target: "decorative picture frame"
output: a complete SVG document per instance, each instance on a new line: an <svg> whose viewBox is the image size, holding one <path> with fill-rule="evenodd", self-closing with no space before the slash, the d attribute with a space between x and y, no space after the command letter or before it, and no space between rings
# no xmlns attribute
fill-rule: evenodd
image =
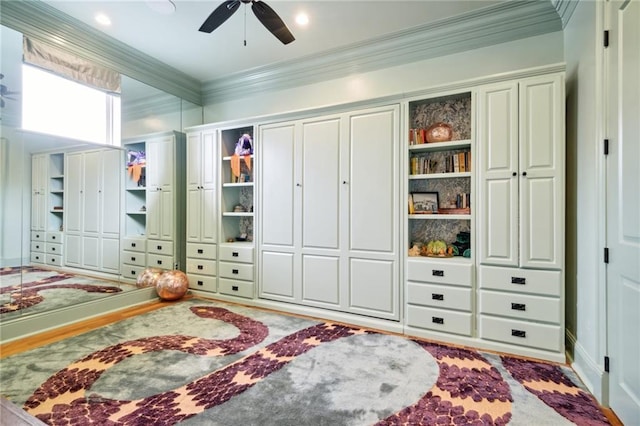
<svg viewBox="0 0 640 426"><path fill-rule="evenodd" d="M411 197L413 208L415 214L434 214L438 213L439 200L438 197L438 192L411 192Z"/></svg>

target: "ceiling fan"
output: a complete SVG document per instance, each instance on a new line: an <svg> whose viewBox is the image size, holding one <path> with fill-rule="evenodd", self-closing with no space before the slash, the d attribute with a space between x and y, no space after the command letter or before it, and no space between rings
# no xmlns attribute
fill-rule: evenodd
<svg viewBox="0 0 640 426"><path fill-rule="evenodd" d="M221 4L212 12L199 29L202 32L210 33L224 23L239 7L241 3L247 4L251 3L253 12L260 22L277 38L285 45L291 43L295 39L283 21L272 8L268 6L265 2L257 0L229 0Z"/></svg>

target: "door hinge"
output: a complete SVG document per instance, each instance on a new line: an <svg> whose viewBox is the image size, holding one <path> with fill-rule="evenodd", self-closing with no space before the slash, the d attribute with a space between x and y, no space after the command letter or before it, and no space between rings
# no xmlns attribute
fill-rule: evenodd
<svg viewBox="0 0 640 426"><path fill-rule="evenodd" d="M604 139L604 155L608 155L609 153L609 139Z"/></svg>
<svg viewBox="0 0 640 426"><path fill-rule="evenodd" d="M609 32L610 31L606 30L604 32L604 40L603 38L604 46L605 48L609 47Z"/></svg>
<svg viewBox="0 0 640 426"><path fill-rule="evenodd" d="M608 373L609 371L610 373L610 361L608 356L605 356L604 359L604 371Z"/></svg>
<svg viewBox="0 0 640 426"><path fill-rule="evenodd" d="M608 247L605 247L604 250L604 263L608 264L609 262L609 251Z"/></svg>

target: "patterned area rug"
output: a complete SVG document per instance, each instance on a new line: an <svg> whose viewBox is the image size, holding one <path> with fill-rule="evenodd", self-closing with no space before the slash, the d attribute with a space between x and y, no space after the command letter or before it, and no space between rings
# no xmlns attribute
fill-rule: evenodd
<svg viewBox="0 0 640 426"><path fill-rule="evenodd" d="M590 394L581 389L573 372L564 366L503 356L380 333L362 328L301 318L208 300L190 299L74 337L1 360L1 394L48 424L153 425L441 425L451 424L478 425L603 425L609 423Z"/></svg>
<svg viewBox="0 0 640 426"><path fill-rule="evenodd" d="M42 268L34 267L6 267L0 269L0 317L4 320L17 316L32 313L42 312L73 305L103 297L107 295L135 289L135 286L89 277Z"/></svg>

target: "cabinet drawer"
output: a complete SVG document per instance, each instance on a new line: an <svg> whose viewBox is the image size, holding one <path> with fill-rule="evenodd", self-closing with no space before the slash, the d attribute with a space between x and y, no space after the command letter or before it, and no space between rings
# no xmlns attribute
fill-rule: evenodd
<svg viewBox="0 0 640 426"><path fill-rule="evenodd" d="M215 276L217 273L216 262L215 260L193 259L186 259L186 270L187 274L198 274L202 275Z"/></svg>
<svg viewBox="0 0 640 426"><path fill-rule="evenodd" d="M32 241L31 244L31 251L33 252L44 253L45 251L45 243L42 241Z"/></svg>
<svg viewBox="0 0 640 426"><path fill-rule="evenodd" d="M213 292L217 292L217 281L215 277L208 277L200 275L192 274L188 274L189 287L193 289L198 290Z"/></svg>
<svg viewBox="0 0 640 426"><path fill-rule="evenodd" d="M408 270L407 277L409 281L414 281L427 282L439 284L449 284L465 286L471 286L472 282L472 265L470 264L455 262L437 262L422 260L408 260Z"/></svg>
<svg viewBox="0 0 640 426"><path fill-rule="evenodd" d="M408 303L441 308L461 310L470 312L472 304L471 297L471 289L467 288L440 286L428 284L414 283L410 282L408 285Z"/></svg>
<svg viewBox="0 0 640 426"><path fill-rule="evenodd" d="M31 240L34 241L45 241L45 232L43 231L31 231Z"/></svg>
<svg viewBox="0 0 640 426"><path fill-rule="evenodd" d="M147 254L147 265L150 267L154 267L164 269L173 269L173 257L164 255L154 254Z"/></svg>
<svg viewBox="0 0 640 426"><path fill-rule="evenodd" d="M186 257L190 258L211 259L216 259L216 245L208 244L187 243Z"/></svg>
<svg viewBox="0 0 640 426"><path fill-rule="evenodd" d="M554 296L559 297L561 293L562 283L561 271L524 270L526 269L511 268L489 267L481 266L479 269L478 280L480 288L525 293L529 293Z"/></svg>
<svg viewBox="0 0 640 426"><path fill-rule="evenodd" d="M49 265L58 266L62 266L62 256L58 255L50 254L46 254L46 264Z"/></svg>
<svg viewBox="0 0 640 426"><path fill-rule="evenodd" d="M254 281L254 266L251 264L240 264L232 263L220 262L220 269L219 273L220 277L250 281Z"/></svg>
<svg viewBox="0 0 640 426"><path fill-rule="evenodd" d="M45 263L45 254L43 253L37 253L33 252L35 253L31 253L30 258L32 263Z"/></svg>
<svg viewBox="0 0 640 426"><path fill-rule="evenodd" d="M144 253L128 251L123 251L122 256L122 260L123 264L129 265L146 266L146 254Z"/></svg>
<svg viewBox="0 0 640 426"><path fill-rule="evenodd" d="M62 243L63 239L63 235L62 232L52 231L50 231L46 233L46 241L53 243Z"/></svg>
<svg viewBox="0 0 640 426"><path fill-rule="evenodd" d="M122 238L122 246L123 250L133 251L138 252L146 252L146 240L138 238Z"/></svg>
<svg viewBox="0 0 640 426"><path fill-rule="evenodd" d="M254 250L252 246L231 245L221 245L219 248L219 259L223 261L237 262L248 263L253 263L253 250Z"/></svg>
<svg viewBox="0 0 640 426"><path fill-rule="evenodd" d="M46 246L46 252L50 254L56 254L61 255L62 253L63 248L62 244L54 243L47 243Z"/></svg>
<svg viewBox="0 0 640 426"><path fill-rule="evenodd" d="M562 347L562 342L563 334L560 326L537 324L529 322L484 316L480 314L479 331L480 337L484 339L499 341L501 342L553 351L560 351Z"/></svg>
<svg viewBox="0 0 640 426"><path fill-rule="evenodd" d="M133 279L133 280L137 279L138 275L143 272L145 268L142 266L126 264L123 263L121 266L121 274L124 278Z"/></svg>
<svg viewBox="0 0 640 426"><path fill-rule="evenodd" d="M470 313L458 312L439 309L416 306L409 305L407 309L407 325L427 329L448 333L470 336L472 328L472 318Z"/></svg>
<svg viewBox="0 0 640 426"><path fill-rule="evenodd" d="M481 290L479 298L479 312L483 314L499 315L524 320L534 320L559 324L560 322L560 299L556 298L544 297L529 295L523 295L512 293L503 293Z"/></svg>
<svg viewBox="0 0 640 426"><path fill-rule="evenodd" d="M147 240L147 253L160 254L165 255L172 256L174 252L173 249L173 242L168 241L156 240Z"/></svg>
<svg viewBox="0 0 640 426"><path fill-rule="evenodd" d="M237 296L247 298L253 298L254 292L254 286L253 282L243 281L238 281L226 279L219 279L219 292L223 294Z"/></svg>

